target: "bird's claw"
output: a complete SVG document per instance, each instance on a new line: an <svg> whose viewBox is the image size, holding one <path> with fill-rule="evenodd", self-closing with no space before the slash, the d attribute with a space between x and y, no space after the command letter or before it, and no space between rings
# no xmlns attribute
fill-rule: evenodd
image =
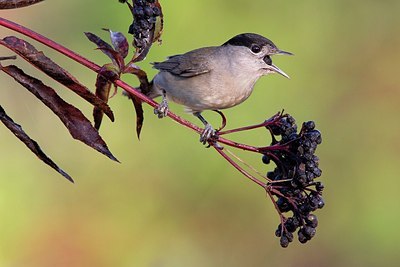
<svg viewBox="0 0 400 267"><path fill-rule="evenodd" d="M169 108L168 107L168 103L166 99L164 97L161 102L158 106L158 107L154 109L154 114L158 116L160 119L167 116Z"/></svg>
<svg viewBox="0 0 400 267"><path fill-rule="evenodd" d="M214 128L209 124L206 124L204 129L200 135L200 141L202 144L206 144L208 140L209 141L213 141L216 142L217 138L218 140L218 135Z"/></svg>

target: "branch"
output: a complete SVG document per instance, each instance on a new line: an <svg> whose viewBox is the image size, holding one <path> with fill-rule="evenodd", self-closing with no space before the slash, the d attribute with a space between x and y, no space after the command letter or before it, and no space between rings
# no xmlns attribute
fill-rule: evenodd
<svg viewBox="0 0 400 267"><path fill-rule="evenodd" d="M315 129L315 123L311 121L303 124L301 130L297 133L297 126L294 119L288 114L280 112L262 123L250 126L218 132L219 137L208 140L209 146L213 146L217 152L244 176L264 189L273 202L279 214L281 221L276 234L280 238L281 246L286 248L293 239L293 232L299 228L298 235L300 243L305 243L315 235L315 231L318 222L315 215L310 213L325 206L322 197L323 185L319 182L314 182L315 179L321 176L318 157L314 154L317 147L322 141L320 132ZM255 152L263 155L263 163L268 164L272 161L276 164L276 168L267 174L267 183L261 181L249 173L227 154L219 144L224 145L251 152ZM61 45L29 29L0 17L0 25L29 37L68 57L102 76L102 67ZM240 143L221 137L228 134L250 130L264 128L271 134L272 142L270 146L258 147ZM143 94L139 88L135 88L120 80L119 76L114 79L106 78L125 91L131 96L156 108L159 104ZM203 129L171 112L166 115L176 122L198 133L202 133ZM292 217L286 218L282 213L293 212ZM145 49L144 54L139 54L136 59L140 58L149 51ZM226 120L223 116L223 126ZM280 137L279 141L275 137Z"/></svg>
<svg viewBox="0 0 400 267"><path fill-rule="evenodd" d="M100 73L101 67L93 62L69 49L42 35L34 31L16 23L0 17L0 25L9 29L17 32L37 41L54 50L55 50L82 65L98 73ZM282 148L280 146L260 147L256 147L236 142L225 138L219 137L218 142L226 145L247 151L259 153L266 150L278 150ZM130 94L133 95L154 108L158 107L158 103L141 93L138 89L131 86L118 78L114 83ZM167 115L176 122L198 133L202 133L203 129L192 123L169 111ZM258 125L235 129L222 132L219 134L224 135L235 132L263 127L265 127L276 121L280 113L278 113L270 119ZM255 178L245 174L245 170L236 164L235 165L233 160L219 149L215 149L237 169L252 181L265 188L265 184L261 182L257 182ZM211 141L209 144L214 145Z"/></svg>
<svg viewBox="0 0 400 267"><path fill-rule="evenodd" d="M100 66L89 60L69 49L51 40L44 36L29 29L18 24L3 18L0 18L0 25L22 34L33 39L66 56L77 62L82 65L98 73L100 72L101 68ZM158 103L154 101L138 91L138 89L131 86L127 84L121 80L116 80L115 84L131 94L137 97L146 103L153 107L157 107ZM199 133L203 130L201 128L195 125L171 112L168 112L168 116L180 124L185 126Z"/></svg>

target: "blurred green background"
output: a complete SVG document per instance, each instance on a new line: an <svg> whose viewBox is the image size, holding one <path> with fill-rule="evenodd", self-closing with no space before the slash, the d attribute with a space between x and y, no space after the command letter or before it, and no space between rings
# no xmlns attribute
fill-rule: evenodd
<svg viewBox="0 0 400 267"><path fill-rule="evenodd" d="M150 107L145 107L145 121L141 142L136 139L134 128L135 117L132 104L119 94L109 101L116 115L115 124L104 119L101 134L122 164L115 163L71 138L59 120L36 99L5 75L1 74L0 103L10 116L23 127L60 166L75 178L76 184L72 185L40 161L4 127L0 125L0 266L62 267L67 266L175 266L398 266L400 258L399 206L400 166L399 148L400 78L398 74L400 58L400 1L342 1L291 1L188 0L184 1L162 1L165 17L165 28L162 46L155 45L146 60L139 65L152 77L155 73L148 62L163 60L167 56L204 46L221 44L238 33L255 32L270 38L282 49L295 53L295 57L277 57L273 62L291 76L291 81L274 74L263 78L257 83L253 96L242 105L226 111L229 128L260 122L283 108L300 122L313 119L323 134L323 143L317 152L321 159L326 207L317 213L320 222L316 237L304 246L295 241L286 249L281 248L274 232L278 224L278 217L270 201L259 187L247 180L211 149L206 149L198 143L198 136L168 119L157 120ZM131 21L129 10L115 0L102 1L54 0L18 10L1 11L1 16L27 26L100 64L108 60L88 42L82 32L89 31L108 38L102 27L126 32ZM72 61L33 42L92 89L96 75ZM18 65L55 87L66 100L82 109L90 118L91 110L88 104L38 72L22 60L18 60ZM248 135L234 135L234 139L263 145L270 140L258 132ZM267 167L259 163L262 157L243 157L266 173ZM184 113L181 107L172 105L172 110L196 123L195 119ZM206 117L217 125L219 117L207 112ZM5 29L0 29L1 36L15 34ZM10 51L0 47L1 55L11 55ZM135 79L125 78L130 84L137 85Z"/></svg>

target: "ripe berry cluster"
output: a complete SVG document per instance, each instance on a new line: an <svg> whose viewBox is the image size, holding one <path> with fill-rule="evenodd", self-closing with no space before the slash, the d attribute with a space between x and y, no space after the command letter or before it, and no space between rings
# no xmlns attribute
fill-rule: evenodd
<svg viewBox="0 0 400 267"><path fill-rule="evenodd" d="M277 148L265 152L263 158L263 162L268 165L272 160L277 166L274 170L267 173L267 176L270 180L266 188L270 194L276 197L275 205L281 217L281 221L276 232L276 236L280 238L280 243L282 247L287 247L293 240L293 233L298 229L298 238L299 242L304 243L311 239L315 234L318 223L317 216L311 213L318 209L320 209L325 205L321 194L325 186L320 182L314 180L323 174L319 168L319 159L315 154L318 145L322 143L321 133L315 129L315 123L312 121L304 122L301 129L297 134L297 127L294 118L287 114L281 116L276 122L266 127L271 133L273 140L271 146ZM287 218L282 213L292 212L292 216ZM281 140L276 140L278 136Z"/></svg>
<svg viewBox="0 0 400 267"><path fill-rule="evenodd" d="M161 8L157 5L158 0L133 0L133 4L132 11L134 19L133 23L129 26L129 33L134 35L134 43L136 47L141 48L145 48L148 44L152 42L153 37L152 34L152 30L155 26L156 20L157 22L157 17L161 15Z"/></svg>

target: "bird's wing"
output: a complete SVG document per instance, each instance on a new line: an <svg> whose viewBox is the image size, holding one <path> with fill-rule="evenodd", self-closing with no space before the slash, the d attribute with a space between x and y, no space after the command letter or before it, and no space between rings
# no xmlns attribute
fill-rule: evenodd
<svg viewBox="0 0 400 267"><path fill-rule="evenodd" d="M191 77L203 74L211 71L208 57L204 56L205 54L210 55L201 50L206 48L201 49L195 50L182 55L177 55L169 57L166 61L162 62L157 62L153 63L154 68L160 71L164 71L169 72L174 75L182 77Z"/></svg>

